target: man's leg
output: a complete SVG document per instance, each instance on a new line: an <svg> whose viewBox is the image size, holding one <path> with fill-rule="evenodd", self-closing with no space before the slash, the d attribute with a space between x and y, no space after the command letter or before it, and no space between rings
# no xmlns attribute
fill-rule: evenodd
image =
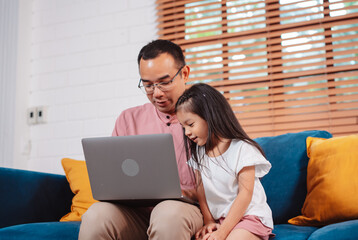
<svg viewBox="0 0 358 240"><path fill-rule="evenodd" d="M146 209L140 209L127 207L111 203L103 202L99 202L92 205L82 217L82 221L79 234L79 240L102 240L106 239L117 240L136 240L147 239L146 231L149 224L149 211Z"/></svg>
<svg viewBox="0 0 358 240"><path fill-rule="evenodd" d="M203 223L203 218L199 208L193 205L179 201L168 200L162 202L155 206L151 214L150 221L150 225L147 232L150 240L161 240L165 239L186 240L190 240L192 235L193 235L202 227Z"/></svg>

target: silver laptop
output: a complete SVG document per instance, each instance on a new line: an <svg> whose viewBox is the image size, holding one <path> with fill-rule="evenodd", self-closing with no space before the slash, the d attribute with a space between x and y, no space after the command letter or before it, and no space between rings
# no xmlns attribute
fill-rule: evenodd
<svg viewBox="0 0 358 240"><path fill-rule="evenodd" d="M170 134L155 134L153 135L143 135L127 136L86 138L82 139L82 144L86 162L93 198L100 201L111 201L133 206L153 206L161 201L171 199L184 201L190 203L197 204L190 199L182 196L172 135Z"/></svg>

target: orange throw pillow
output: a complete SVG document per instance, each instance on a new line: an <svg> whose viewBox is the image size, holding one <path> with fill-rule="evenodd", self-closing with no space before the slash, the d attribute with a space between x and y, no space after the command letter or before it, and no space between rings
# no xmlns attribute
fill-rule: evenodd
<svg viewBox="0 0 358 240"><path fill-rule="evenodd" d="M71 211L60 219L60 221L81 221L81 217L93 203L98 202L93 199L86 165L85 161L81 161L67 158L63 158L61 162L71 189L75 195L72 201Z"/></svg>
<svg viewBox="0 0 358 240"><path fill-rule="evenodd" d="M302 210L302 215L289 220L289 223L297 225L314 226L321 226L353 219L358 219L358 176L357 172L358 168L358 134L354 135L325 139L310 137L306 139L308 157L310 158L307 169L307 195Z"/></svg>

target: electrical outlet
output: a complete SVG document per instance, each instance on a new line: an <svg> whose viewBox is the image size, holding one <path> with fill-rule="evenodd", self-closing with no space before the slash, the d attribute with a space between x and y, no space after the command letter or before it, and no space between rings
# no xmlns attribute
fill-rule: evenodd
<svg viewBox="0 0 358 240"><path fill-rule="evenodd" d="M29 125L32 125L37 123L37 111L36 107L32 107L28 109L27 112L27 121Z"/></svg>
<svg viewBox="0 0 358 240"><path fill-rule="evenodd" d="M36 109L37 119L37 123L46 123L47 121L47 107L43 106L38 106Z"/></svg>

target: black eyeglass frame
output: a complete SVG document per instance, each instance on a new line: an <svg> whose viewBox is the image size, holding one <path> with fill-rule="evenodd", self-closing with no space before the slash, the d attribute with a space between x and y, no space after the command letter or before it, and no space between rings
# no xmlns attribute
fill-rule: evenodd
<svg viewBox="0 0 358 240"><path fill-rule="evenodd" d="M164 91L160 88L163 86L170 84L174 81L177 76L185 66L182 66L173 77L171 80L163 82L156 83L149 85L152 86L153 90L154 93L155 87L156 87L162 91ZM144 87L145 87L144 85L140 85L141 83L142 82L143 82L141 78L140 79L138 84L138 88L140 88L141 89L143 93L148 94Z"/></svg>

